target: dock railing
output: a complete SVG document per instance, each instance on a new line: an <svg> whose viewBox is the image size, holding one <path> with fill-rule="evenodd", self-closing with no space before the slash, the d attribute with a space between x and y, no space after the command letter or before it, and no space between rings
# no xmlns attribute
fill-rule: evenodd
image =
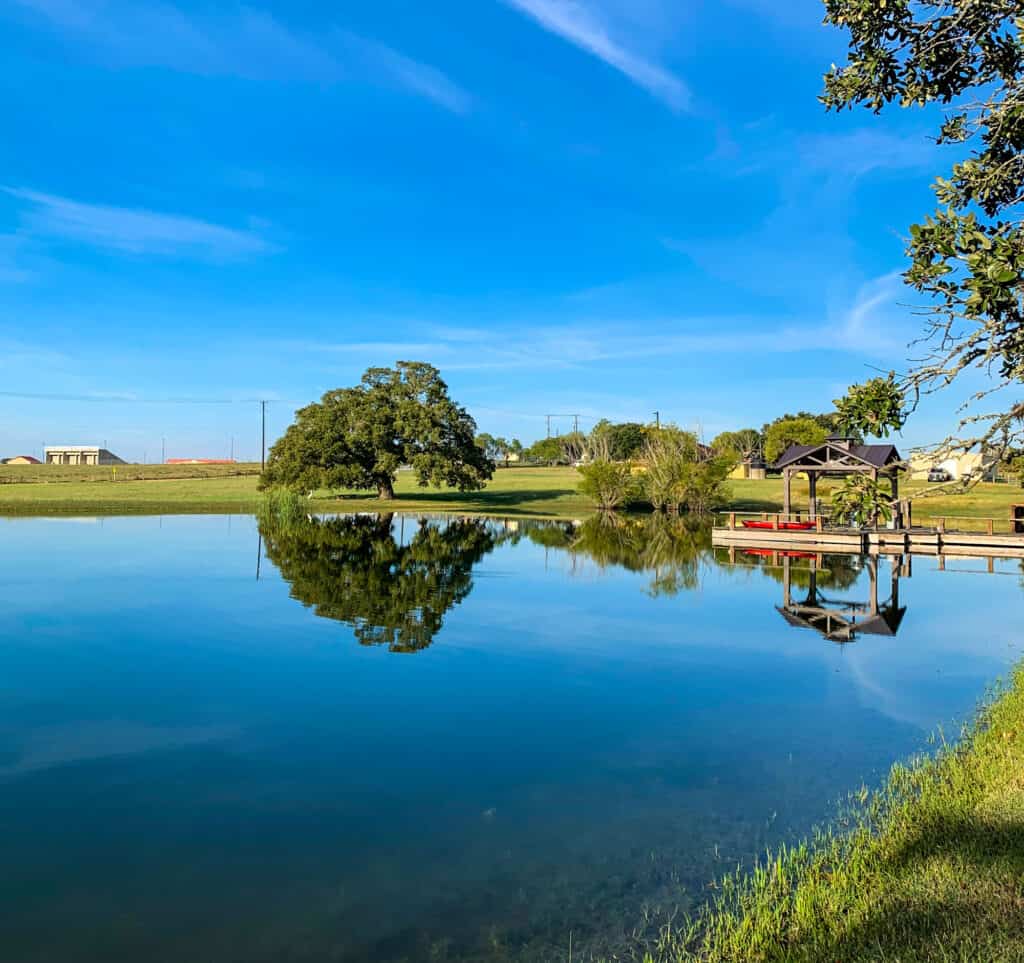
<svg viewBox="0 0 1024 963"><path fill-rule="evenodd" d="M776 530L781 530L784 523L803 523L814 522L818 531L832 527L828 516L822 513L812 518L808 511L782 512L752 512L723 511L715 513L714 527L731 529L744 528L743 521L754 521L770 527Z"/></svg>
<svg viewBox="0 0 1024 963"><path fill-rule="evenodd" d="M886 525L879 525L877 529L868 526L863 529L855 529L851 526L834 524L830 513L819 512L813 519L807 511L797 511L788 513L763 511L759 512L722 511L715 513L714 528L742 529L744 520L768 523L770 528L781 529L784 522L804 523L813 521L817 531L889 530ZM1020 520L1001 516L956 515L928 515L923 518L919 516L914 520L913 529L933 529L940 533L953 533L997 535L1024 534L1015 529Z"/></svg>
<svg viewBox="0 0 1024 963"><path fill-rule="evenodd" d="M1016 531L1016 523L1020 520L1004 517L953 515L932 515L927 518L925 524L929 525L941 533L950 532L975 533L991 535L1006 534L1022 534Z"/></svg>

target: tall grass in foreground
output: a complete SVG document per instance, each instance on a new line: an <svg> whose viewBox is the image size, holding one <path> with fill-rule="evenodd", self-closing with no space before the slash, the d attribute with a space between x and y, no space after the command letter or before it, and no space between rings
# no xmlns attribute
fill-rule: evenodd
<svg viewBox="0 0 1024 963"><path fill-rule="evenodd" d="M257 507L257 516L261 524L274 528L283 528L297 523L305 518L309 512L309 503L308 499L290 490L282 488L271 488L265 492Z"/></svg>
<svg viewBox="0 0 1024 963"><path fill-rule="evenodd" d="M694 920L681 928L667 925L645 946L647 960L732 961L944 961L1024 961L1024 668L1017 669L1011 686L984 708L955 747L941 742L938 754L893 767L884 789L872 794L863 791L834 829L801 846L781 849L752 872L724 879L718 898Z"/></svg>

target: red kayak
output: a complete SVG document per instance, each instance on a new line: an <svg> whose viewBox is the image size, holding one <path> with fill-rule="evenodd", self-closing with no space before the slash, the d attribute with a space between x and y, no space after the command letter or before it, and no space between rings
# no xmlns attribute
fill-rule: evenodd
<svg viewBox="0 0 1024 963"><path fill-rule="evenodd" d="M813 553L794 551L766 549L744 549L743 554L747 556L770 558L777 555L782 558L803 559L816 559L817 555Z"/></svg>
<svg viewBox="0 0 1024 963"><path fill-rule="evenodd" d="M816 529L816 522L811 521L807 522L784 522L780 521L777 526L777 530L793 531L810 531ZM776 530L775 522L770 521L744 520L742 523L745 528L771 530Z"/></svg>

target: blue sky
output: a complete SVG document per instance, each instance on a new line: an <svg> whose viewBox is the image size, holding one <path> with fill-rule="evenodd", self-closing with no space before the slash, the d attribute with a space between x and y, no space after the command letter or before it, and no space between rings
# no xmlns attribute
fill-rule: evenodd
<svg viewBox="0 0 1024 963"><path fill-rule="evenodd" d="M845 55L845 36L822 25L819 0L460 0L233 4L131 0L0 0L0 93L6 133L0 142L0 392L63 396L59 399L0 397L0 455L37 450L44 443L100 443L130 458L182 455L211 456L258 455L258 398L270 399L270 435L283 431L294 409L332 387L354 383L365 368L410 358L435 363L483 429L531 440L543 435L547 412L643 421L660 416L711 435L799 409L825 410L848 384L899 361L916 329L899 276L906 227L934 206L929 184L947 163L928 140L930 118L910 112L825 114L817 100L823 71ZM953 424L949 399L920 412L902 443L937 441Z"/></svg>

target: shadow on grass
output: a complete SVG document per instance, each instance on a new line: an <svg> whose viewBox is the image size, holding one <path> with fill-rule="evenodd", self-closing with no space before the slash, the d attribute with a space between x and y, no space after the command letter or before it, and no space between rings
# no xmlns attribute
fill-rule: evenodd
<svg viewBox="0 0 1024 963"><path fill-rule="evenodd" d="M484 491L474 492L440 491L397 492L394 501L382 501L370 493L347 492L316 499L317 505L344 505L348 503L371 503L382 510L397 511L421 509L439 511L467 511L485 513L516 514L528 514L534 516L566 517L567 512L551 511L538 511L535 506L538 502L554 501L561 498L578 496L574 489L562 488L558 489L534 489L522 491Z"/></svg>
<svg viewBox="0 0 1024 963"><path fill-rule="evenodd" d="M992 869L1012 872L1019 881L1022 909L1024 909L1024 823L1018 821L947 819L933 818L921 824L913 839L897 850L889 859L892 864L902 869L909 869L923 862L940 857L950 859L962 865L972 865L984 870Z"/></svg>
<svg viewBox="0 0 1024 963"><path fill-rule="evenodd" d="M971 893L966 885L960 894L944 899L929 898L909 899L897 894L889 901L884 911L871 915L866 921L851 926L847 933L825 947L818 947L809 954L784 958L797 960L835 960L850 963L857 961L916 961L920 963L931 961L974 963L1020 963L1024 958L1024 904L990 900L987 895Z"/></svg>
<svg viewBox="0 0 1024 963"><path fill-rule="evenodd" d="M1024 823L1018 820L979 820L935 817L924 820L910 840L887 857L875 902L866 909L866 917L843 928L829 940L779 959L863 961L986 961L990 963L1024 961Z"/></svg>
<svg viewBox="0 0 1024 963"><path fill-rule="evenodd" d="M781 502L759 499L741 499L730 500L725 510L739 512L762 512L773 513L781 511Z"/></svg>

